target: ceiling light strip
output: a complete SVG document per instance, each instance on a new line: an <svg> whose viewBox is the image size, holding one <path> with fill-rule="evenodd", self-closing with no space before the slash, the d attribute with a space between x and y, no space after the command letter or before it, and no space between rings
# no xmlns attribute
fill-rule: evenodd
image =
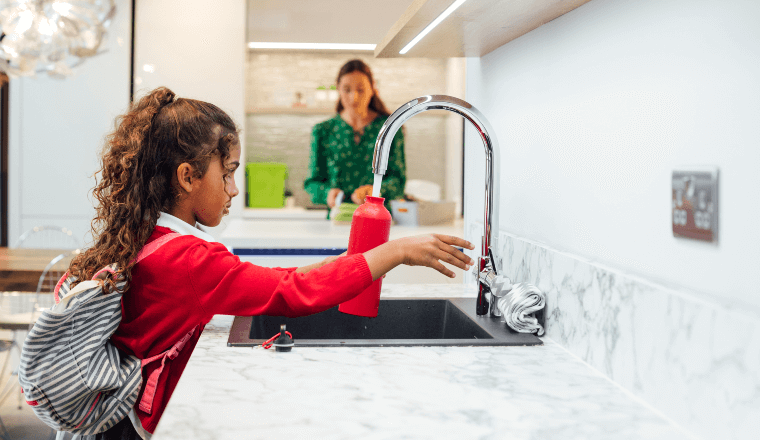
<svg viewBox="0 0 760 440"><path fill-rule="evenodd" d="M247 46L251 49L281 49L326 50L362 50L373 51L377 45L373 44L323 43L295 43L273 42L249 42Z"/></svg>
<svg viewBox="0 0 760 440"><path fill-rule="evenodd" d="M466 1L467 0L457 0L452 4L444 11L432 22L426 27L412 40L398 53L404 55L414 46L425 36L434 28Z"/></svg>

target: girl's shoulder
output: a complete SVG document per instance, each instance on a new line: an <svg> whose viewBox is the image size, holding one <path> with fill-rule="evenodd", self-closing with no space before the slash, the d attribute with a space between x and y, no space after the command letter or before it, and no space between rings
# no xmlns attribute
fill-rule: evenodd
<svg viewBox="0 0 760 440"><path fill-rule="evenodd" d="M173 274L165 276L175 279L179 277L189 276L195 279L212 276L222 276L227 271L240 263L240 259L226 246L221 243L211 241L192 235L182 235L168 241L143 261L147 262L143 267L144 273L163 274ZM150 240L156 240L175 231L166 227L156 226Z"/></svg>

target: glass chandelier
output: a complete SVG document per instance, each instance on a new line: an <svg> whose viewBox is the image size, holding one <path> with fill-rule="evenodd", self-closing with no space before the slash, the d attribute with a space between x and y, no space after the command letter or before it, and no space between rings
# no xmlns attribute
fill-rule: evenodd
<svg viewBox="0 0 760 440"><path fill-rule="evenodd" d="M72 74L72 68L78 66L87 58L103 52L100 48L106 33L106 29L115 13L115 0L0 0L0 28L2 32L0 39L0 71L5 72L11 76L31 76L37 73L46 73L55 77L64 77Z"/></svg>

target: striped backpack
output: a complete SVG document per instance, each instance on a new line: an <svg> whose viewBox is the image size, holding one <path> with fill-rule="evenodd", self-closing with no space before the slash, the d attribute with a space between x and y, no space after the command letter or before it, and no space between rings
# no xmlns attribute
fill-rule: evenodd
<svg viewBox="0 0 760 440"><path fill-rule="evenodd" d="M125 418L136 403L142 384L141 367L153 361L162 360L162 366L148 379L139 408L150 414L156 382L167 359L174 359L195 330L191 331L166 352L144 360L122 353L109 340L121 322L121 293L114 291L105 296L102 286L107 273L115 274L116 265L110 265L101 270L90 280L81 282L72 289L68 288L75 279L65 274L54 289L55 305L49 310L43 311L24 342L19 370L19 381L26 400L40 419L53 429L87 435L104 432ZM146 245L139 253L136 262L142 260L168 241L181 235L176 233L166 235ZM116 286L120 289L124 286L124 280L117 280Z"/></svg>

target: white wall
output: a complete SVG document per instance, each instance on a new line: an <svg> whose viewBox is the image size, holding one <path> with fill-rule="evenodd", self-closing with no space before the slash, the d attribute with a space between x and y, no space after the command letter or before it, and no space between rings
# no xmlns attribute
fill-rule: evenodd
<svg viewBox="0 0 760 440"><path fill-rule="evenodd" d="M645 0L634 2L594 0L479 59L467 60L468 100L482 111L494 127L502 150L500 229L690 293L694 297L760 311L760 270L760 229L757 225L760 209L755 192L760 186L760 122L760 2L736 0ZM674 238L671 229L671 171L682 165L712 165L720 168L720 242L716 245ZM482 146L468 129L466 183L466 231L482 218Z"/></svg>
<svg viewBox="0 0 760 440"><path fill-rule="evenodd" d="M70 228L83 243L95 213L90 198L90 192L95 183L92 177L98 168L98 155L103 145L103 137L113 129L114 118L127 110L129 99L129 77L131 2L127 0L118 0L116 16L110 26L104 47L107 52L87 60L75 70L75 75L62 80L41 76L34 78L15 78L10 81L9 125L9 245L13 246L22 232L35 226L49 224Z"/></svg>
<svg viewBox="0 0 760 440"><path fill-rule="evenodd" d="M244 99L244 85L246 0L223 0L212 2L197 0L139 0L136 5L135 58L135 81L136 99L158 86L167 86L179 96L211 102L227 112L242 130L245 122ZM242 169L236 173L236 182L241 192L233 201L229 217L242 217L244 205L244 173ZM216 235L226 226L224 221L216 230ZM153 66L153 73L144 70L145 65ZM245 158L245 145L242 145L241 157ZM241 145L246 137L241 133Z"/></svg>

